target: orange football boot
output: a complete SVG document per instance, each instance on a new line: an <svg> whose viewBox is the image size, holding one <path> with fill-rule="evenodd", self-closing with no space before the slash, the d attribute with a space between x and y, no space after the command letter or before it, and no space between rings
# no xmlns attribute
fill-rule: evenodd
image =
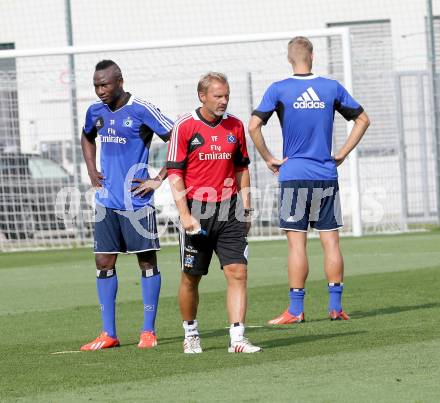
<svg viewBox="0 0 440 403"><path fill-rule="evenodd" d="M350 320L350 317L342 310L339 312L335 311L337 310L331 310L333 311L329 312L330 319L333 321L338 320Z"/></svg>
<svg viewBox="0 0 440 403"><path fill-rule="evenodd" d="M304 312L297 316L293 315L287 310L286 310L279 316L267 322L269 323L267 324L276 325L290 324L297 323L301 323L305 321L304 314Z"/></svg>
<svg viewBox="0 0 440 403"><path fill-rule="evenodd" d="M110 337L107 332L102 332L96 339L89 343L82 346L80 350L83 351L88 351L99 350L109 348L118 347L120 344L118 339L116 338Z"/></svg>
<svg viewBox="0 0 440 403"><path fill-rule="evenodd" d="M145 349L150 349L157 346L157 337L154 332L150 331L143 331L140 336L140 340L138 344L138 348Z"/></svg>

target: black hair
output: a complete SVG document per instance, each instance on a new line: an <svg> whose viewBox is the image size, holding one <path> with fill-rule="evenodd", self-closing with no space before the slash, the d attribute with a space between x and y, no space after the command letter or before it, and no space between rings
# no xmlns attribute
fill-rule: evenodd
<svg viewBox="0 0 440 403"><path fill-rule="evenodd" d="M122 73L120 67L112 60L103 60L99 62L98 62L95 67L95 71L105 70L106 69L112 66L116 67L115 68L116 77L119 79L122 79Z"/></svg>
<svg viewBox="0 0 440 403"><path fill-rule="evenodd" d="M112 60L103 60L99 62L98 62L95 67L95 71L102 70L106 69L111 66L115 66L119 68L116 63Z"/></svg>

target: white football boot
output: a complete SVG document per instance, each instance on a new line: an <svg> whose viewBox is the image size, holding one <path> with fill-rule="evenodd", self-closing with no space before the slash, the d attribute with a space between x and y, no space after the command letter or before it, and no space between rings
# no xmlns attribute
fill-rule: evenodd
<svg viewBox="0 0 440 403"><path fill-rule="evenodd" d="M194 335L192 336L188 336L184 338L183 346L185 355L186 354L195 354L202 353L202 350L200 341L200 337L198 335Z"/></svg>
<svg viewBox="0 0 440 403"><path fill-rule="evenodd" d="M228 350L229 353L253 353L262 352L262 348L257 346L254 346L247 338L243 337L240 341L235 341L230 343Z"/></svg>

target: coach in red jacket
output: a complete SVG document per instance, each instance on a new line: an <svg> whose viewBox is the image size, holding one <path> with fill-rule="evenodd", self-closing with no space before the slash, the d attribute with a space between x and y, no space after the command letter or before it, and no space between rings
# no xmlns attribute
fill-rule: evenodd
<svg viewBox="0 0 440 403"><path fill-rule="evenodd" d="M229 352L255 353L262 349L253 345L244 337L244 324L247 300L247 252L248 248L246 236L250 226L249 163L243 124L240 120L226 112L230 91L226 75L219 73L211 72L201 77L197 89L202 106L180 118L174 125L168 151L167 164L169 179L180 217L181 225L180 246L182 275L179 291L179 302L185 332L184 353L202 353L198 330L197 313L199 299L198 285L202 276L207 274L213 251L217 254L227 281L227 307L229 320L231 324ZM236 196L239 191L242 197Z"/></svg>

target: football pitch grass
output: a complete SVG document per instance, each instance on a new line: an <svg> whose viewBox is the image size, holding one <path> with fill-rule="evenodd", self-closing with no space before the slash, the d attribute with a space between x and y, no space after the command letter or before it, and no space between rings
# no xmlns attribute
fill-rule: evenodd
<svg viewBox="0 0 440 403"><path fill-rule="evenodd" d="M286 241L254 242L250 244L248 325L247 334L252 342L265 348L261 354L227 354L228 326L225 309L225 280L214 259L209 274L201 283L201 300L198 317L204 354L184 355L182 351L183 332L176 297L179 275L177 247L166 247L158 254L162 275L162 290L157 321L159 346L152 350L137 350L137 344L143 315L139 281L140 277L134 256L121 256L118 263L119 289L117 311L118 335L121 341L121 348L92 352L52 353L75 351L99 334L100 323L95 286L93 256L89 249L43 252L3 253L0 257L0 401L58 402L75 401L121 402L126 401L234 401L389 402L440 402L440 232L341 239L346 266L344 306L353 320L332 322L327 319L327 289L322 267L322 255L318 239L309 240L310 272L305 303L306 323L277 327L266 325L266 321L282 312L287 306Z"/></svg>

